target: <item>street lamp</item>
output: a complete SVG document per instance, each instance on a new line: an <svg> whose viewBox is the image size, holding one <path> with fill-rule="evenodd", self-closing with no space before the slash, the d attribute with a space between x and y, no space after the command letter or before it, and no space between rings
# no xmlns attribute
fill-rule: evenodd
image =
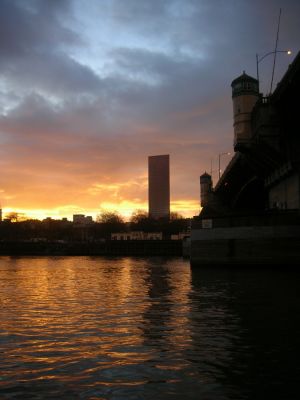
<svg viewBox="0 0 300 400"><path fill-rule="evenodd" d="M290 55L292 54L291 50L274 50L276 51L272 51L265 54L261 57L259 58L258 54L256 54L256 61L257 79L259 85L259 63L268 56L272 54L276 55L278 53L284 53L288 55Z"/></svg>
<svg viewBox="0 0 300 400"><path fill-rule="evenodd" d="M218 157L219 169L218 168L219 172L219 178L220 180L221 172L221 157L224 155L229 155L232 153L228 152L223 152L225 153L219 153Z"/></svg>

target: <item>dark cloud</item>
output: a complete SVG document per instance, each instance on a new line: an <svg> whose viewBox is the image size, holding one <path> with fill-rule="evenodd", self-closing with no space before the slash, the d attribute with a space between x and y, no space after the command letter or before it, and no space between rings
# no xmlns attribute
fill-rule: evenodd
<svg viewBox="0 0 300 400"><path fill-rule="evenodd" d="M81 41L78 34L62 25L57 18L58 8L59 7L59 13L69 3L65 1L33 1L1 0L0 9L1 9L0 18L0 44L1 58L2 62L11 59L16 61L33 53L47 50L51 52L54 47L58 47L63 44L70 45Z"/></svg>
<svg viewBox="0 0 300 400"><path fill-rule="evenodd" d="M156 21L165 19L167 23L169 21L164 18L168 16L168 8L169 4L174 2L167 2L163 0L145 1L127 0L126 2L118 0L111 0L111 17L119 23L122 23L134 29L140 28L145 29L149 32L148 26L153 28L156 24Z"/></svg>
<svg viewBox="0 0 300 400"><path fill-rule="evenodd" d="M61 16L70 10L69 1L33 1L25 2L9 0L2 0L0 6L1 10L0 17L0 75L9 80L16 90L26 88L43 91L55 95L62 96L71 93L82 93L98 91L101 85L101 81L89 67L82 65L70 56L64 49L68 46L79 46L83 44L79 34L65 26L61 21Z"/></svg>
<svg viewBox="0 0 300 400"><path fill-rule="evenodd" d="M12 83L15 87L34 90L48 93L63 98L69 94L98 93L101 88L101 81L90 68L79 63L63 53L58 51L51 53L50 51L46 52L39 51L30 54L30 57L25 57L21 59L16 63L9 63L4 68L6 78L10 79Z"/></svg>

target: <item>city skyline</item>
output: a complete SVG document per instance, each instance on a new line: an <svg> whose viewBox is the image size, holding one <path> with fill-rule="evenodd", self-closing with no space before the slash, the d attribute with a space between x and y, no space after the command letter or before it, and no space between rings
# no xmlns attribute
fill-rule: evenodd
<svg viewBox="0 0 300 400"><path fill-rule="evenodd" d="M256 53L261 56L274 49L279 7L282 11L278 48L292 50L292 55L278 54L274 84L278 82L299 50L300 27L298 21L300 13L300 3L294 0L281 1L219 2L186 0L126 1L115 0L89 1L88 7L78 0L63 0L56 2L48 0L33 1L2 0L0 6L1 35L0 40L1 59L0 64L0 201L4 214L15 210L30 217L42 219L47 217L60 218L82 213L93 217L105 210L117 210L127 218L137 209L147 210L147 158L149 154L170 154L172 158L171 210L188 217L199 214L199 176L206 170L217 169L219 153L232 152L233 136L233 125L230 82L244 71L256 78ZM259 64L259 73L262 92L266 93L269 88L273 59L270 55ZM222 170L231 158L222 157Z"/></svg>

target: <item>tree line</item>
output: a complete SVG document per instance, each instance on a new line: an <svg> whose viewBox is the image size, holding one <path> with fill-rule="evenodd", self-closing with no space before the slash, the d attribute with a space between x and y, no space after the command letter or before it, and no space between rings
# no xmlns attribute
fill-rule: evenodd
<svg viewBox="0 0 300 400"><path fill-rule="evenodd" d="M183 218L179 213L171 213L170 218L165 218L157 219L149 218L148 213L142 210L136 210L131 216L127 223L118 212L105 211L97 215L95 223L87 225L79 225L67 220L57 220L49 218L42 221L28 218L23 214L17 213L10 213L6 215L5 222L0 223L0 240L47 240L82 241L91 240L110 239L112 233L133 231L156 232L162 232L165 239L170 238L170 235L189 230L189 219Z"/></svg>

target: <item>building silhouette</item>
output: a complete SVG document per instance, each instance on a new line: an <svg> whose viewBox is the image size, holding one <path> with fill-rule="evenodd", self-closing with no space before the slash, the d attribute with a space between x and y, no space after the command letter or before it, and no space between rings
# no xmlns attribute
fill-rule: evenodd
<svg viewBox="0 0 300 400"><path fill-rule="evenodd" d="M148 197L149 217L154 219L163 218L169 218L170 214L170 178L169 159L169 155L160 155L156 156L148 156Z"/></svg>
<svg viewBox="0 0 300 400"><path fill-rule="evenodd" d="M233 113L234 125L234 150L236 151L251 146L252 132L251 120L252 118L252 111L259 98L259 89L258 80L248 75L243 70L243 74L234 80L231 85L232 89Z"/></svg>
<svg viewBox="0 0 300 400"><path fill-rule="evenodd" d="M200 189L201 203L201 207L203 207L207 206L210 202L211 201L210 199L212 191L212 177L206 171L204 174L200 176Z"/></svg>

